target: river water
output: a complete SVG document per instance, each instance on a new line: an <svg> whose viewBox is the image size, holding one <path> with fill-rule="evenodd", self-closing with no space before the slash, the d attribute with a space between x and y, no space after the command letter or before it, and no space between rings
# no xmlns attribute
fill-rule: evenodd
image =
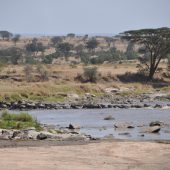
<svg viewBox="0 0 170 170"><path fill-rule="evenodd" d="M54 110L33 110L28 112L37 119L41 123L51 125L55 125L59 127L67 127L70 123L80 125L80 132L88 134L92 136L92 137L103 138L107 137L112 138L119 139L142 140L170 140L170 109L119 109L111 108L109 109L80 109L76 110L72 109ZM149 123L153 121L162 121L165 125L158 134L143 133L148 127ZM133 129L126 129L120 130L114 128L114 123L121 123L124 122L130 123L136 127ZM115 118L115 120L103 120L107 116L111 116Z"/></svg>

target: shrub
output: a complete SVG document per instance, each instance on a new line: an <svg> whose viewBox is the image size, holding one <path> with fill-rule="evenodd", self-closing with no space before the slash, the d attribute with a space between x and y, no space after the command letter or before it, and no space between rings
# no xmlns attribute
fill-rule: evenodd
<svg viewBox="0 0 170 170"><path fill-rule="evenodd" d="M33 69L31 65L26 65L24 68L25 77L27 82L29 82L33 81L34 77L33 76Z"/></svg>
<svg viewBox="0 0 170 170"><path fill-rule="evenodd" d="M48 76L49 78L49 73L46 68L42 65L38 65L37 67L37 71L40 76L40 79L43 81L45 81L49 79Z"/></svg>
<svg viewBox="0 0 170 170"><path fill-rule="evenodd" d="M84 69L84 73L83 73L85 78L87 82L96 82L97 80L98 75L97 72L97 67L85 67Z"/></svg>
<svg viewBox="0 0 170 170"><path fill-rule="evenodd" d="M28 64L34 65L38 64L38 61L36 60L35 59L33 56L26 56L25 59L25 63Z"/></svg>
<svg viewBox="0 0 170 170"><path fill-rule="evenodd" d="M87 82L96 83L96 82L98 78L98 76L97 67L85 67L84 70L83 74L78 74L76 78L74 79L77 80L78 80L82 82Z"/></svg>

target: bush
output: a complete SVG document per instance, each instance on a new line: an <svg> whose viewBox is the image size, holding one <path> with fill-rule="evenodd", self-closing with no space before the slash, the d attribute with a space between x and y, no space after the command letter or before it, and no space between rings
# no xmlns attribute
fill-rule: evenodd
<svg viewBox="0 0 170 170"><path fill-rule="evenodd" d="M37 121L37 120L32 117L32 116L27 113L13 114L11 114L6 111L4 111L1 116L0 121L0 128L9 129L22 129L30 127L34 127L38 130L41 130L41 126L40 125Z"/></svg>
<svg viewBox="0 0 170 170"><path fill-rule="evenodd" d="M29 64L34 65L38 64L38 61L33 58L35 57L31 56L26 56L25 60L25 64Z"/></svg>
<svg viewBox="0 0 170 170"><path fill-rule="evenodd" d="M52 64L53 60L53 59L52 55L47 55L49 56L45 56L42 61L42 63L47 64Z"/></svg>
<svg viewBox="0 0 170 170"><path fill-rule="evenodd" d="M25 77L27 82L29 82L33 81L34 77L33 76L33 69L31 65L26 65L24 68Z"/></svg>
<svg viewBox="0 0 170 170"><path fill-rule="evenodd" d="M49 74L46 68L42 65L38 65L37 67L37 71L40 76L40 79L43 81L47 81L49 78L48 79L49 75Z"/></svg>
<svg viewBox="0 0 170 170"><path fill-rule="evenodd" d="M147 78L148 77L144 74L139 72L137 73L126 72L126 73L121 75L117 75L118 79L123 82L146 82Z"/></svg>
<svg viewBox="0 0 170 170"><path fill-rule="evenodd" d="M83 74L78 74L76 78L74 79L77 80L78 80L85 83L86 82L96 83L96 82L98 78L98 76L97 67L85 67L84 70Z"/></svg>
<svg viewBox="0 0 170 170"><path fill-rule="evenodd" d="M92 82L96 82L98 74L97 76L97 67L87 67L85 68L84 69L84 76L86 79L86 81Z"/></svg>

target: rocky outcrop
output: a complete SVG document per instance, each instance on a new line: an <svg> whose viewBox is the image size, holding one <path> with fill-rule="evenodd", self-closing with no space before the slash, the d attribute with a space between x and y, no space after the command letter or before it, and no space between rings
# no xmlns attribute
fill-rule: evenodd
<svg viewBox="0 0 170 170"><path fill-rule="evenodd" d="M0 129L0 139L13 140L56 140L63 141L68 140L66 141L73 140L85 140L85 141L93 139L91 136L83 134L76 132L74 132L74 129L78 128L72 125L72 127L71 131L66 129L62 131L58 129L51 129L47 128L42 131L37 131L33 128L21 130L17 130L13 129L9 130L5 129Z"/></svg>

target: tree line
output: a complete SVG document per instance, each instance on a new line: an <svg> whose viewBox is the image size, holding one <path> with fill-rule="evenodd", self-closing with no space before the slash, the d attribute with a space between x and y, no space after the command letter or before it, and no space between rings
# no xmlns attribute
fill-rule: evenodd
<svg viewBox="0 0 170 170"><path fill-rule="evenodd" d="M50 47L46 46L36 38L33 38L31 42L27 43L23 49L18 48L15 46L11 48L5 49L0 49L0 62L3 63L20 64L18 63L35 64L39 63L52 64L53 60L61 57L68 61L70 56L75 56L81 59L81 62L88 64L101 64L105 62L113 62L123 60L139 59L143 72L148 75L148 79L152 80L161 60L168 57L170 53L170 28L160 28L156 29L144 29L128 31L124 32L119 35L120 38L129 42L126 51L124 52L118 50L113 46L110 45L114 42L112 37L105 37L105 40L109 48L106 52L105 50L101 51L96 50L99 45L99 43L96 37L88 38L88 35L84 35L83 40L84 44L75 45L68 42L65 42L63 37L59 36L52 37L50 46L56 49L54 53L48 55L44 55L45 50ZM13 41L15 45L20 39L20 34L14 35L7 31L0 31L0 36L2 40ZM140 47L138 51L134 50L134 44L138 44ZM76 34L71 33L66 36L73 39ZM41 57L37 58L39 52Z"/></svg>

